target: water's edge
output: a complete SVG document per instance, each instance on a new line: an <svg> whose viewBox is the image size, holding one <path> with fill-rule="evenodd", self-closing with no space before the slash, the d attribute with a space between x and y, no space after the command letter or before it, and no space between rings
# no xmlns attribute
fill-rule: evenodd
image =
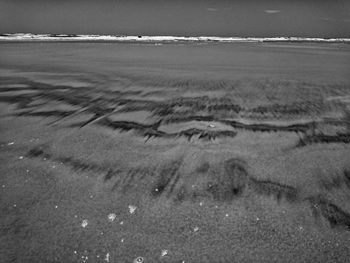
<svg viewBox="0 0 350 263"><path fill-rule="evenodd" d="M42 34L20 33L14 33L12 34L0 34L0 41L104 41L127 42L131 41L134 42L224 42L228 43L241 42L301 42L334 43L350 43L350 38L318 38L296 37L263 37L265 38L257 37L227 37L205 36L135 36L113 35L89 35L55 34Z"/></svg>

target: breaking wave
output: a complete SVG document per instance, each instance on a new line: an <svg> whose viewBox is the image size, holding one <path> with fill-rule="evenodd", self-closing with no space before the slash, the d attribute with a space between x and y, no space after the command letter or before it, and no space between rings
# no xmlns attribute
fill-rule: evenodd
<svg viewBox="0 0 350 263"><path fill-rule="evenodd" d="M227 37L205 36L136 36L114 35L87 35L65 34L42 34L20 33L15 33L11 34L0 34L0 41L105 41L128 42L224 42L228 43L241 42L314 42L337 43L350 43L350 38L318 38L296 37Z"/></svg>

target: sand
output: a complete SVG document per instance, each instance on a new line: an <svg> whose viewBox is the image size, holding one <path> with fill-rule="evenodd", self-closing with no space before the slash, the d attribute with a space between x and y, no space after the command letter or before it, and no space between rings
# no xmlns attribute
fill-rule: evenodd
<svg viewBox="0 0 350 263"><path fill-rule="evenodd" d="M85 43L1 43L0 80L0 233L0 262L133 262L138 256L149 262L345 262L350 258L350 180L349 79L350 59L349 46L340 44L298 44L298 49L287 43L276 46L258 43L187 45L166 44L159 46L151 44Z"/></svg>

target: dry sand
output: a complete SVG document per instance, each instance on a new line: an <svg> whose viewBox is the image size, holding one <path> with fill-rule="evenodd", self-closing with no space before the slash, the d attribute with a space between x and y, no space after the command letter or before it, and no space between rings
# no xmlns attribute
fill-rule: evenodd
<svg viewBox="0 0 350 263"><path fill-rule="evenodd" d="M347 45L305 44L305 48L294 49L292 43L272 47L267 44L239 44L175 45L83 43L2 43L0 57L0 175L0 262L133 262L139 256L147 262L347 262L350 255L350 170L349 87L350 51Z"/></svg>

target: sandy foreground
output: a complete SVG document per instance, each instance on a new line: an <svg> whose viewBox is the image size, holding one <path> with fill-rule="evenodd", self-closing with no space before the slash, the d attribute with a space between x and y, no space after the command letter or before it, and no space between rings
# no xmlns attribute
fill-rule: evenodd
<svg viewBox="0 0 350 263"><path fill-rule="evenodd" d="M166 44L70 43L1 43L0 51L0 262L274 262L348 262L350 255L350 77L350 46L341 44L262 44L252 43L230 44Z"/></svg>

